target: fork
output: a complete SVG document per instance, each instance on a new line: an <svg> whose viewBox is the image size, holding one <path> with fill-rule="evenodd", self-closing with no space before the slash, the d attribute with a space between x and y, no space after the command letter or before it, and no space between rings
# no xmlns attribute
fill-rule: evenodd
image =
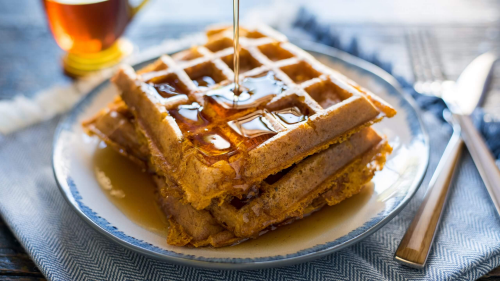
<svg viewBox="0 0 500 281"><path fill-rule="evenodd" d="M463 149L463 142L460 136L460 127L456 125L444 114L446 119L453 125L453 134L432 177L421 205L400 244L393 259L402 264L417 268L423 268L426 262L439 224L449 191L456 165ZM410 55L410 59L414 75L414 88L418 93L441 98L442 93L454 85L454 81L447 80L443 72L440 59L432 38L428 31L418 30L408 30L405 36Z"/></svg>

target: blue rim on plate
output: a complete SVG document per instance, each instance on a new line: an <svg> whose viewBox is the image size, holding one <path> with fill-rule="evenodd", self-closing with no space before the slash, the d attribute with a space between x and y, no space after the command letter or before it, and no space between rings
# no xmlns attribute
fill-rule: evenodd
<svg viewBox="0 0 500 281"><path fill-rule="evenodd" d="M296 41L295 44L312 54L325 56L365 75L371 76L388 89L389 94L400 98L400 104L408 113L407 118L411 133L423 146L425 153L422 157L414 178L406 193L401 196L394 201L391 208L376 215L359 227L338 239L290 254L284 255L255 258L211 258L188 255L167 250L130 236L118 229L82 202L82 198L74 181L68 173L63 160L64 151L72 148L63 146L64 140L63 133L69 131L75 125L79 116L109 82L109 79L98 86L82 99L59 125L55 135L53 147L53 169L56 181L64 197L81 218L96 230L121 245L132 250L154 258L184 265L225 269L251 269L290 265L296 263L309 261L330 254L360 241L377 230L388 222L403 209L415 193L424 177L427 168L429 157L429 148L428 137L420 117L419 110L409 95L402 91L394 77L376 66L343 52L327 46L307 41ZM139 68L152 61L148 60L137 64L133 67ZM178 52L185 48L179 48Z"/></svg>

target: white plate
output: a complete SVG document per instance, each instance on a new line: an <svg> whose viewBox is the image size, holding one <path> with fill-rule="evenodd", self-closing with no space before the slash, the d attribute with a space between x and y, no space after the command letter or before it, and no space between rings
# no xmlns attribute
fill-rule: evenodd
<svg viewBox="0 0 500 281"><path fill-rule="evenodd" d="M375 175L372 185L368 186L363 192L335 206L326 208L304 219L270 232L255 240L249 241L236 246L220 248L187 248L168 245L165 237L141 227L133 222L109 201L96 180L92 159L98 143L95 138L86 137L81 127L81 122L94 115L116 96L116 91L107 80L95 89L77 105L60 124L55 136L53 160L54 173L62 193L77 213L94 228L114 241L132 250L157 258L176 263L213 268L242 269L281 266L311 260L328 254L360 241L384 225L403 208L416 191L425 173L429 157L429 144L417 110L411 99L401 91L395 79L384 71L367 62L326 46L307 42L295 42L301 47L309 51L323 62L331 66L383 98L397 109L398 113L395 117L375 125L376 129L387 136L394 149L383 170ZM144 62L135 66L139 68L149 62Z"/></svg>

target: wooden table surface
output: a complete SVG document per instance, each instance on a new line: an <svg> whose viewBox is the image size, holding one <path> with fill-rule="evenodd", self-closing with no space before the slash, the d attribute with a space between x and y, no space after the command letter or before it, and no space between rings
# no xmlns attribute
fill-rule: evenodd
<svg viewBox="0 0 500 281"><path fill-rule="evenodd" d="M1 218L0 219L0 280L45 280L42 274L12 234Z"/></svg>
<svg viewBox="0 0 500 281"><path fill-rule="evenodd" d="M54 43L46 26L41 8L40 1L24 0L0 0L0 38L10 38L0 43L0 66L0 88L5 90L0 92L0 98L11 98L13 93L20 93L29 97L39 90L68 79L61 75L58 61L62 53ZM466 64L484 48L490 48L493 41L499 43L499 31L494 22L490 24L481 22L458 25L443 24L424 27L430 29L439 39L443 56L445 72L451 79L455 79ZM398 30L405 29L398 24L371 25L364 23L349 24L338 24L336 28L341 32L346 32L346 38L355 34L360 40L360 45L367 46L372 46L382 60L390 60L401 52L400 61L393 64L401 72L405 72L404 53L404 38ZM43 276L0 217L0 280L45 280ZM182 28L171 23L153 23L154 17L144 16L142 21L133 22L126 34L140 47L151 46L158 43L168 37L177 37L183 34L200 30L206 24L202 21L211 22L211 18L202 19L196 24L190 23L184 24ZM19 65L15 65L16 62L37 62L32 67L36 69L43 67L44 71L30 78L30 83L21 83L14 85L12 81L19 81L19 75L25 75L10 70L19 69ZM500 280L500 268L497 268L479 280ZM500 3L487 0L481 0L479 6L484 7L492 6L491 10L500 10ZM43 56L28 53L27 45L36 51L43 52ZM171 0L154 2L163 5ZM465 38L457 41L456 34ZM209 14L201 10L200 14ZM475 14L484 14L482 10ZM498 108L492 111L499 112Z"/></svg>

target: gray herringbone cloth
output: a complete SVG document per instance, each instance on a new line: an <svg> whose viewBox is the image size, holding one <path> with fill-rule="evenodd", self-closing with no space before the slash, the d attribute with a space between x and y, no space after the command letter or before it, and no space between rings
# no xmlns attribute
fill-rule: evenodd
<svg viewBox="0 0 500 281"><path fill-rule="evenodd" d="M209 270L176 265L148 258L117 245L95 231L77 216L64 200L56 185L51 169L52 139L58 119L54 119L0 139L0 213L15 235L48 279L53 280L473 280L483 275L500 264L500 222L479 175L468 153L464 153L459 167L457 180L452 189L449 201L427 267L423 270L410 269L393 262L393 255L420 202L431 174L427 175L421 188L413 200L396 218L370 237L355 245L315 261L287 267L248 271ZM431 161L428 171L433 171L449 137L449 130L431 115L427 113L424 117L427 128L431 129Z"/></svg>

